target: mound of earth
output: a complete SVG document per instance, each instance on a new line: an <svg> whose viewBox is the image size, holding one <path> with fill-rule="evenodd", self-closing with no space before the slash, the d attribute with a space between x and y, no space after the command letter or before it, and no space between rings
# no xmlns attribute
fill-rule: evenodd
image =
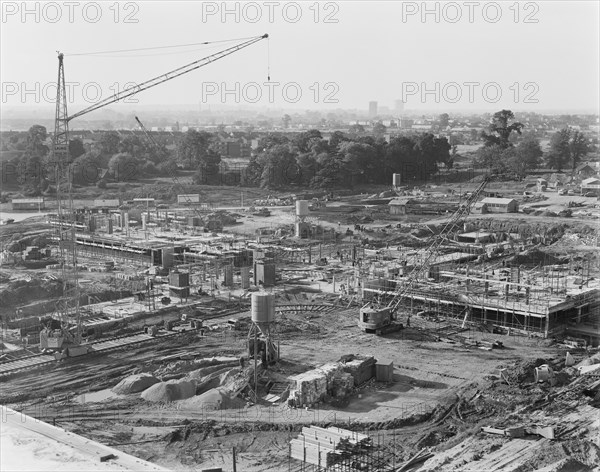
<svg viewBox="0 0 600 472"><path fill-rule="evenodd" d="M141 392L161 381L149 373L141 373L128 376L112 388L112 391L117 394L128 394Z"/></svg>
<svg viewBox="0 0 600 472"><path fill-rule="evenodd" d="M196 387L194 383L186 380L179 380L175 381L161 382L155 384L143 391L141 397L145 400L151 402L169 402L186 399L194 396L196 392Z"/></svg>
<svg viewBox="0 0 600 472"><path fill-rule="evenodd" d="M244 401L238 398L231 398L224 389L217 388L213 388L200 395L192 397L180 403L183 408L196 409L212 409L216 410L223 409L241 408L245 405Z"/></svg>

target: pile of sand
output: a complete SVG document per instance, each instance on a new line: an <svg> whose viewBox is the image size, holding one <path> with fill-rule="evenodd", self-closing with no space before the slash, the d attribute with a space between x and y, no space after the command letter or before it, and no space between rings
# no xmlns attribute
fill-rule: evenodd
<svg viewBox="0 0 600 472"><path fill-rule="evenodd" d="M200 395L188 399L180 403L182 408L191 409L196 409L213 410L239 408L243 407L246 403L244 401L238 398L231 398L225 390L218 388L213 388Z"/></svg>
<svg viewBox="0 0 600 472"><path fill-rule="evenodd" d="M153 385L161 381L149 373L141 373L126 377L120 382L112 388L112 392L119 394L126 394L142 392Z"/></svg>
<svg viewBox="0 0 600 472"><path fill-rule="evenodd" d="M194 396L196 392L196 387L194 383L186 380L177 380L175 381L159 382L144 390L141 397L147 401L154 402L169 402L186 399Z"/></svg>

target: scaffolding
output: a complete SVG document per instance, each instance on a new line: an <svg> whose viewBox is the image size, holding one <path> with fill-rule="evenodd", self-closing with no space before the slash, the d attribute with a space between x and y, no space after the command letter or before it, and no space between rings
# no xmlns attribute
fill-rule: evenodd
<svg viewBox="0 0 600 472"><path fill-rule="evenodd" d="M352 431L331 426L327 428L311 426L302 428L301 434L290 442L289 451L290 463L287 471L310 472L358 472L391 471L395 470L395 456L382 444L380 433L375 437Z"/></svg>

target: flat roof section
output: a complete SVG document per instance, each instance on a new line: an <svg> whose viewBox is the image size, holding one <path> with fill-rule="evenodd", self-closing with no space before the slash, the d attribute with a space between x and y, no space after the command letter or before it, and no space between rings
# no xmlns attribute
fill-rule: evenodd
<svg viewBox="0 0 600 472"><path fill-rule="evenodd" d="M166 471L170 470L140 459L116 449L59 428L1 405L2 421L0 425L0 470L7 471L71 471L75 472L84 471ZM99 459L112 453L116 457L103 462Z"/></svg>

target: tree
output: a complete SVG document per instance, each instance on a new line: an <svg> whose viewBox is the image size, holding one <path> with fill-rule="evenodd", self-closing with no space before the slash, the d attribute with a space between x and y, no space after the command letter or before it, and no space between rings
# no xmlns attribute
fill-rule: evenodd
<svg viewBox="0 0 600 472"><path fill-rule="evenodd" d="M503 158L503 153L504 149L500 145L496 144L495 145L485 146L481 147L477 152L477 161L479 165L487 168L493 174L498 174L506 172L507 164Z"/></svg>
<svg viewBox="0 0 600 472"><path fill-rule="evenodd" d="M316 188L323 188L328 189L336 187L340 185L340 161L331 155L326 153L322 153L316 157L317 170L315 177L312 180L312 186Z"/></svg>
<svg viewBox="0 0 600 472"><path fill-rule="evenodd" d="M140 170L138 160L129 154L125 153L118 153L111 158L108 164L109 171L115 180L123 182L138 179Z"/></svg>
<svg viewBox="0 0 600 472"><path fill-rule="evenodd" d="M570 133L570 140L569 145L570 157L572 169L573 174L581 160L590 150L590 146L588 141L584 134L576 130L572 130Z"/></svg>
<svg viewBox="0 0 600 472"><path fill-rule="evenodd" d="M312 146L316 143L322 140L322 135L320 131L316 129L312 129L305 132L299 134L293 139L293 143L298 147L299 152L303 153L307 152L312 149Z"/></svg>
<svg viewBox="0 0 600 472"><path fill-rule="evenodd" d="M378 135L382 135L386 133L387 129L387 127L380 122L377 122L373 127L373 134L377 136Z"/></svg>
<svg viewBox="0 0 600 472"><path fill-rule="evenodd" d="M82 141L80 139L76 138L75 139L69 141L69 154L71 159L74 160L81 156L82 155L86 153L85 148Z"/></svg>
<svg viewBox="0 0 600 472"><path fill-rule="evenodd" d="M194 183L208 185L221 183L220 168L221 158L219 154L210 148L203 157L197 168L197 171L193 178Z"/></svg>
<svg viewBox="0 0 600 472"><path fill-rule="evenodd" d="M199 132L190 128L184 135L177 145L177 154L180 162L184 163L189 169L195 169L204 164L206 160L211 137L210 133L204 132L205 131Z"/></svg>
<svg viewBox="0 0 600 472"><path fill-rule="evenodd" d="M101 153L105 155L109 155L111 156L119 152L120 136L115 132L107 132L103 133L98 141L98 145Z"/></svg>
<svg viewBox="0 0 600 472"><path fill-rule="evenodd" d="M273 146L278 145L286 144L290 142L289 138L281 134L270 133L265 136L259 139L257 148L261 152L266 150Z"/></svg>
<svg viewBox="0 0 600 472"><path fill-rule="evenodd" d="M546 158L547 164L552 168L561 171L570 164L573 173L581 160L590 150L590 146L586 137L579 131L568 128L563 128L551 136L550 145L550 150Z"/></svg>
<svg viewBox="0 0 600 472"><path fill-rule="evenodd" d="M336 131L334 132L333 132L329 140L329 145L330 149L334 150L338 148L339 144L344 141L347 141L348 139L344 133L340 131Z"/></svg>
<svg viewBox="0 0 600 472"><path fill-rule="evenodd" d="M483 131L482 136L485 146L490 146L497 145L504 149L513 146L509 139L512 132L517 132L519 136L524 125L519 122L514 122L515 117L512 111L508 110L501 110L493 115L489 128L490 134Z"/></svg>
<svg viewBox="0 0 600 472"><path fill-rule="evenodd" d="M19 164L21 179L21 183L24 184L25 190L31 196L40 194L40 192L46 188L48 184L45 173L49 170L45 168L43 160L48 155L49 149L44 143L47 138L47 132L45 127L40 125L33 125L28 131L25 148L23 153L19 159Z"/></svg>
<svg viewBox="0 0 600 472"><path fill-rule="evenodd" d="M541 148L539 140L530 134L524 137L515 148L515 152L508 164L509 169L515 173L520 178L524 178L527 172L538 167L540 163L543 152Z"/></svg>
<svg viewBox="0 0 600 472"><path fill-rule="evenodd" d="M348 132L351 134L363 134L365 131L364 127L362 125L358 124L354 124L349 127Z"/></svg>
<svg viewBox="0 0 600 472"><path fill-rule="evenodd" d="M353 185L356 183L362 183L367 181L375 175L374 170L378 168L379 164L376 160L377 154L375 148L369 144L348 141L340 144L339 149L339 153L342 175L341 184Z"/></svg>
<svg viewBox="0 0 600 472"><path fill-rule="evenodd" d="M273 188L282 186L286 186L292 183L298 183L299 177L299 169L296 160L296 154L289 145L277 145L268 149L259 155L259 161L262 167L262 171L260 185L263 188Z"/></svg>

